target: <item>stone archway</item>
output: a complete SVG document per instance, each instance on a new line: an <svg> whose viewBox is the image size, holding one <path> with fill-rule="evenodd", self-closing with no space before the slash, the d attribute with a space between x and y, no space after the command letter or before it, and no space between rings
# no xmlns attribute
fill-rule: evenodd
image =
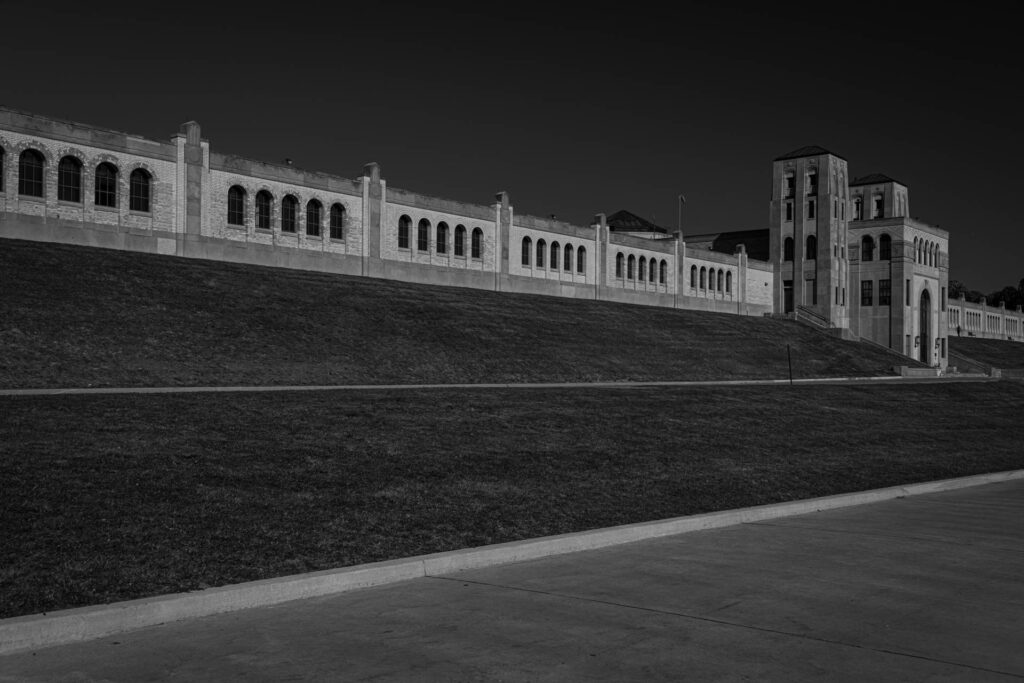
<svg viewBox="0 0 1024 683"><path fill-rule="evenodd" d="M919 310L920 317L919 321L920 349L919 359L928 365L932 364L930 340L929 334L930 330L930 294L926 288L921 294Z"/></svg>

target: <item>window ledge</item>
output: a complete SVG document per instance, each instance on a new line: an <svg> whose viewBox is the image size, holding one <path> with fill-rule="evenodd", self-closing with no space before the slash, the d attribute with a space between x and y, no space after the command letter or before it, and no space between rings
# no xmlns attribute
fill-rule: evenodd
<svg viewBox="0 0 1024 683"><path fill-rule="evenodd" d="M153 216L153 211L146 211L130 210L129 215L152 218Z"/></svg>
<svg viewBox="0 0 1024 683"><path fill-rule="evenodd" d="M102 205L94 205L94 209L101 212L114 213L119 213L119 208L115 206L113 207Z"/></svg>
<svg viewBox="0 0 1024 683"><path fill-rule="evenodd" d="M58 206L70 207L79 209L83 208L83 204L81 201L77 202L70 201L66 200L58 200Z"/></svg>
<svg viewBox="0 0 1024 683"><path fill-rule="evenodd" d="M268 228L256 228L254 229L256 234L273 234L273 230Z"/></svg>
<svg viewBox="0 0 1024 683"><path fill-rule="evenodd" d="M18 201L28 201L32 202L45 203L45 197L41 197L32 195L28 195L18 194Z"/></svg>
<svg viewBox="0 0 1024 683"><path fill-rule="evenodd" d="M243 232L247 231L247 226L241 225L237 225L228 223L226 226L229 229L237 231Z"/></svg>

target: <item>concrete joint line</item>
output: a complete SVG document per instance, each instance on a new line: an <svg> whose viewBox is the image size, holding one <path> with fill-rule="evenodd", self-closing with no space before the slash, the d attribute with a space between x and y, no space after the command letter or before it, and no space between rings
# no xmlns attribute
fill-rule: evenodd
<svg viewBox="0 0 1024 683"><path fill-rule="evenodd" d="M633 524L367 564L181 593L0 620L0 655L92 639L159 624L378 586L407 580L594 549L655 538L895 499L1024 478L1024 469L1002 472L936 481Z"/></svg>

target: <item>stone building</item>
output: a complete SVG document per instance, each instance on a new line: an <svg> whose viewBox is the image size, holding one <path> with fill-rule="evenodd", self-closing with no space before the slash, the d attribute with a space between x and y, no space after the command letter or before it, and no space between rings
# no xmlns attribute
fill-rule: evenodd
<svg viewBox="0 0 1024 683"><path fill-rule="evenodd" d="M213 150L195 122L188 122L168 141L160 141L0 107L0 238L38 240L436 284L751 315L788 315L851 338L863 338L940 367L946 365L947 307L948 233L908 217L907 188L884 175L849 181L845 159L818 147L804 148L775 160L769 229L693 236L689 239L630 213L597 214L588 226L516 213L508 193L497 192L493 202L476 204L427 196L389 186L376 164L367 164L357 177L348 178L223 154ZM983 317L976 330L1009 335L1023 327L1021 312L1000 312L998 325ZM976 312L962 301L954 310L965 329Z"/></svg>

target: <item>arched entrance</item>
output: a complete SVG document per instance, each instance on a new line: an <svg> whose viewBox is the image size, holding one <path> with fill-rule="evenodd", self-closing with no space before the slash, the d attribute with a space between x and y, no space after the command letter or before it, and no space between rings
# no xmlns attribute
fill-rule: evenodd
<svg viewBox="0 0 1024 683"><path fill-rule="evenodd" d="M930 295L928 291L924 290L921 295L920 302L920 319L919 323L920 337L920 351L919 360L931 366L931 351L929 334L930 328Z"/></svg>

